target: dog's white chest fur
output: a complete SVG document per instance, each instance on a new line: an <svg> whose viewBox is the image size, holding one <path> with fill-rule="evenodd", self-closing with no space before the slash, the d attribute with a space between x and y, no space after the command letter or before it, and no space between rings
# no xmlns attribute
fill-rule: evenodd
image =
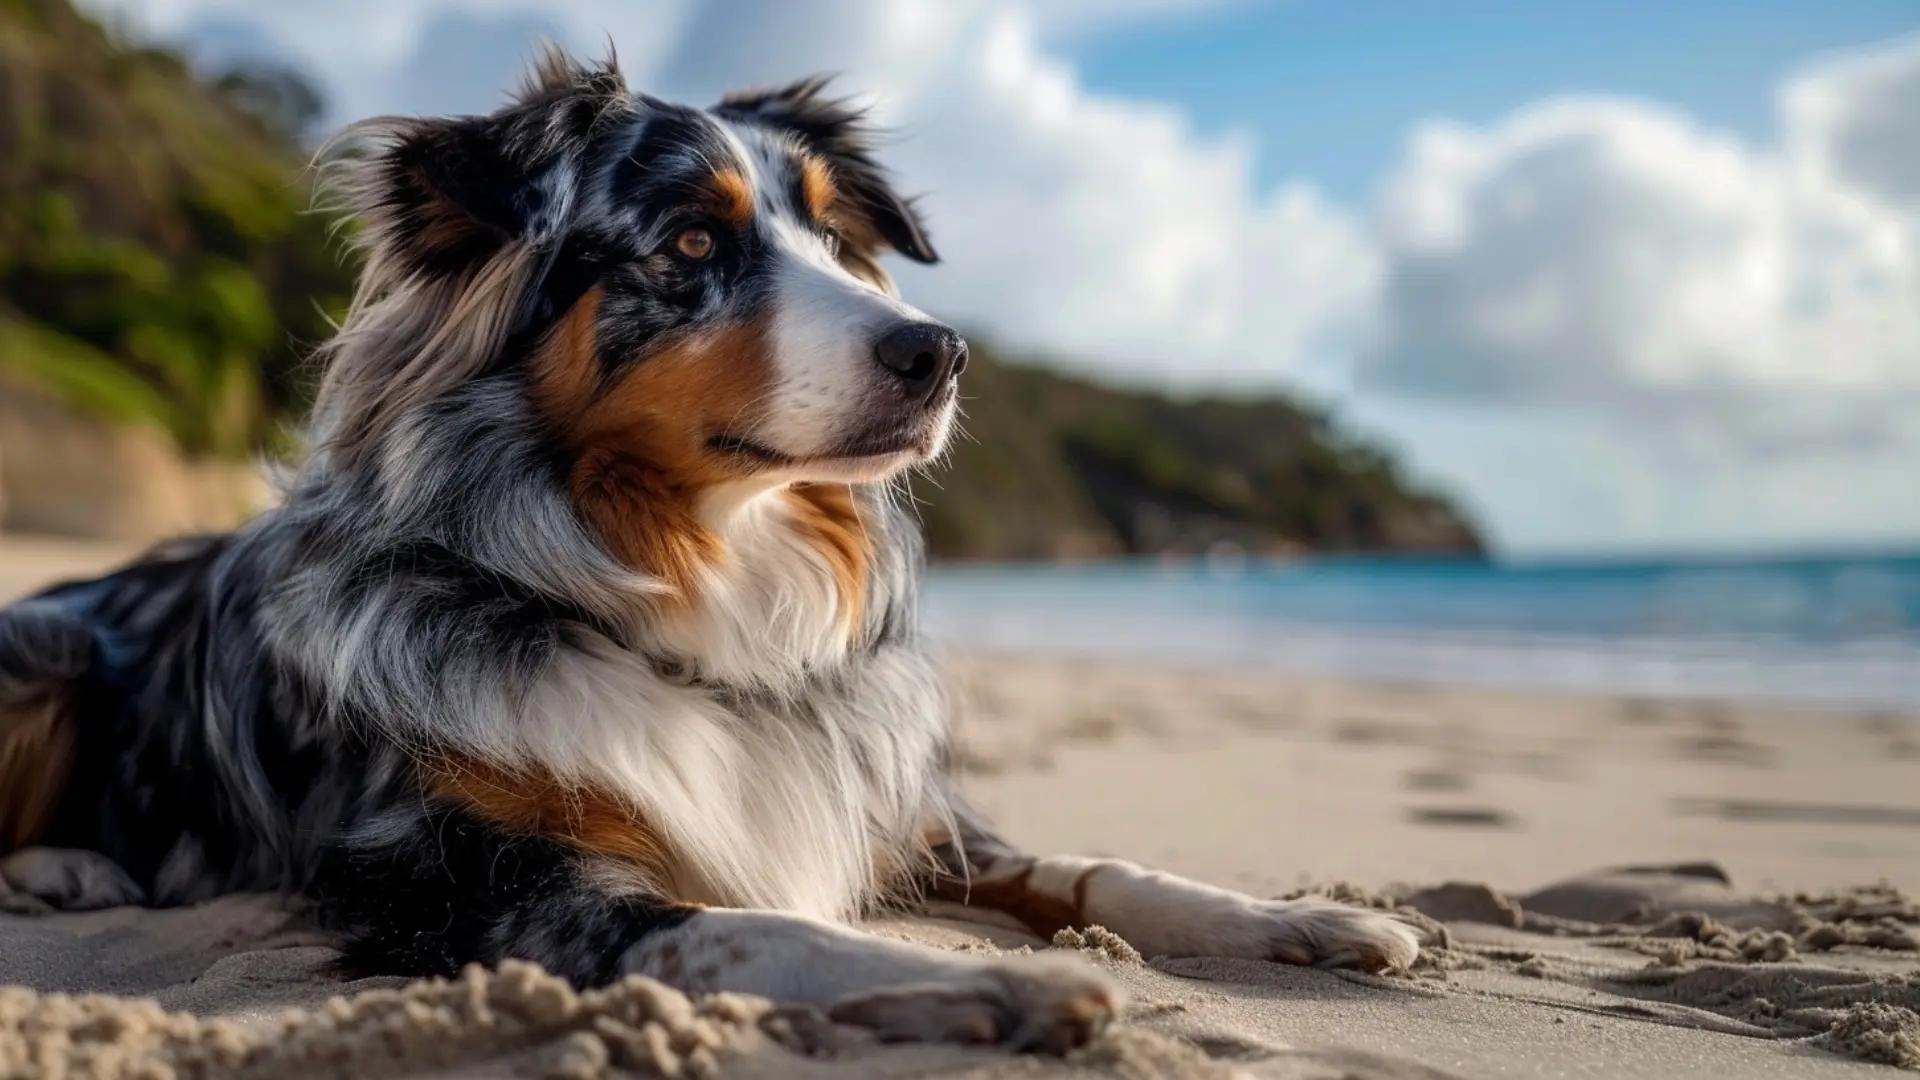
<svg viewBox="0 0 1920 1080"><path fill-rule="evenodd" d="M445 642L431 650L406 648L407 609L389 601L403 580L375 599L344 602L336 578L315 570L280 597L266 624L293 663L403 744L451 750L518 774L547 777L630 808L635 826L655 834L669 855L668 880L648 880L643 868L625 867L626 882L670 899L786 910L828 918L850 917L922 849L920 835L948 815L939 762L949 722L944 690L932 662L909 642L855 647L847 633L851 613L864 610L874 636L889 602L910 586L907 568L879 537L864 609L844 595L833 565L792 527L782 502L762 498L731 508L727 558L710 567L690 608L662 604L658 592L633 594L634 621L621 642L574 623L528 685L449 677Z"/></svg>
<svg viewBox="0 0 1920 1080"><path fill-rule="evenodd" d="M923 657L908 650L884 650L800 695L724 695L668 681L634 653L603 643L565 653L527 702L518 750L564 779L588 782L626 800L663 839L673 859L672 881L656 883L676 899L736 906L775 908L832 918L851 916L883 880L902 867L936 803L930 788L945 722L939 679Z"/></svg>

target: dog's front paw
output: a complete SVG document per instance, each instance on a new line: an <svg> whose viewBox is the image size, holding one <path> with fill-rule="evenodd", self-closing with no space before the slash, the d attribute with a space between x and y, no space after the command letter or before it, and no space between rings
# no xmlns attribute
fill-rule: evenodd
<svg viewBox="0 0 1920 1080"><path fill-rule="evenodd" d="M1087 1043L1107 1027L1124 1003L1124 993L1108 976L1077 960L1038 957L1024 960L987 962L949 979L882 988L851 996L833 1004L828 1013L834 1021L868 1029L886 1041L927 1041L1003 1045L1014 1049L1060 1054Z"/></svg>
<svg viewBox="0 0 1920 1080"><path fill-rule="evenodd" d="M1412 927L1386 913L1312 897L1286 901L1251 901L1248 917L1254 920L1265 949L1265 958L1291 964L1358 969L1370 972L1403 970L1411 966L1419 954L1419 938Z"/></svg>
<svg viewBox="0 0 1920 1080"><path fill-rule="evenodd" d="M1163 918L1136 927L1129 939L1145 954L1175 957L1220 956L1311 966L1355 968L1371 972L1406 969L1419 955L1419 939L1413 928L1386 913L1315 897L1288 900L1264 900L1220 890L1197 890L1181 904L1170 906Z"/></svg>
<svg viewBox="0 0 1920 1080"><path fill-rule="evenodd" d="M0 893L11 892L31 899L54 909L70 911L90 910L144 902L144 893L120 866L104 855L87 850L40 847L29 847L0 858Z"/></svg>

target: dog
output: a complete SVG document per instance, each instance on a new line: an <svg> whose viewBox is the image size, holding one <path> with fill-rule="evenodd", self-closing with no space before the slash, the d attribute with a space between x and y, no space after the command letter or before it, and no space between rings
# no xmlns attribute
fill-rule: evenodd
<svg viewBox="0 0 1920 1080"><path fill-rule="evenodd" d="M542 58L521 94L489 116L368 120L323 169L365 258L348 316L327 344L306 446L277 506L232 534L175 541L107 577L57 586L0 612L0 870L6 888L57 908L188 904L234 890L285 890L337 933L351 971L426 976L523 957L583 986L647 975L689 992L740 991L816 1008L886 1039L983 1041L1058 1052L1091 1039L1123 1004L1110 978L1077 960L946 952L860 932L850 924L883 906L922 900L1014 921L1040 935L1100 923L1147 954L1212 955L1380 970L1406 968L1419 948L1411 928L1384 914L1320 899L1262 900L1111 859L1024 855L961 799L950 771L950 699L915 625L922 542L887 481L938 456L953 426L967 343L901 298L881 258L937 261L922 215L875 160L873 129L817 79L690 109L630 91L616 65Z"/></svg>

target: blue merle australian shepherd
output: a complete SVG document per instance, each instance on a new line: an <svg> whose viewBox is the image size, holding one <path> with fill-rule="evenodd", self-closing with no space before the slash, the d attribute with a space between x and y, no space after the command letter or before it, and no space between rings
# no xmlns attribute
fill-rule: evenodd
<svg viewBox="0 0 1920 1080"><path fill-rule="evenodd" d="M489 116L368 121L336 178L365 260L351 311L325 353L307 452L280 505L233 534L174 543L107 577L54 588L0 612L0 886L59 907L189 903L234 890L285 889L339 933L354 970L429 976L518 956L587 986L639 972L692 992L739 991L810 1005L887 1038L982 1040L1061 1050L1101 1029L1119 1006L1118 990L1089 964L936 950L862 933L849 922L902 897L990 911L1043 933L1098 922L1149 954L1227 956L1377 969L1405 967L1417 952L1413 932L1385 915L1320 900L1265 901L1110 859L1024 855L997 836L957 797L949 768L950 702L914 624L920 541L884 485L943 449L968 353L960 336L902 300L880 263L888 253L934 263L926 227L876 163L860 116L811 81L694 110L630 92L616 70L554 55L512 103Z"/></svg>

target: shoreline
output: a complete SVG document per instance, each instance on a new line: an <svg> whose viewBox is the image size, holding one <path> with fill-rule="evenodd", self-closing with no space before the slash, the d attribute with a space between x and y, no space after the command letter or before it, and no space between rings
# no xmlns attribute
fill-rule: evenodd
<svg viewBox="0 0 1920 1080"><path fill-rule="evenodd" d="M1193 562L1169 570L1138 562L1082 567L935 568L927 577L923 622L933 639L957 645L1095 659L1240 668L1304 678L1324 677L1726 702L1770 707L1785 704L1826 711L1920 711L1920 555L1772 558L1730 554L1715 558L1523 564L1366 559L1220 569Z"/></svg>
<svg viewBox="0 0 1920 1080"><path fill-rule="evenodd" d="M1842 699L1809 700L1756 693L1693 691L1646 691L1533 681L1495 682L1468 675L1450 678L1384 674L1356 674L1289 666L1283 661L1224 657L1156 656L1149 652L1117 652L1063 645L1031 649L994 643L972 643L929 636L931 649L941 658L967 667L982 661L1008 661L1014 664L1054 665L1085 670L1151 670L1182 678L1217 678L1237 687L1259 686L1286 687L1339 686L1373 687L1389 695L1460 694L1529 699L1544 705L1602 699L1657 709L1695 707L1809 720L1838 717L1866 721L1878 718L1912 718L1920 722L1920 703L1863 704ZM1356 641L1368 641L1379 636L1358 630L1350 635Z"/></svg>

